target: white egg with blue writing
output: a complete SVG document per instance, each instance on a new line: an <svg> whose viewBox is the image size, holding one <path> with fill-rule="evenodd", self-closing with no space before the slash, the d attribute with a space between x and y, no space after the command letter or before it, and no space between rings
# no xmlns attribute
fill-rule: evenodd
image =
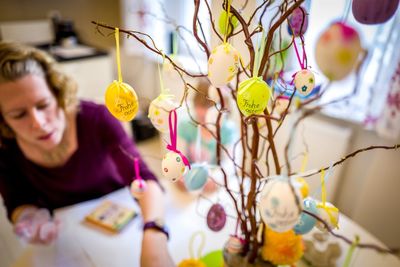
<svg viewBox="0 0 400 267"><path fill-rule="evenodd" d="M272 230L276 232L284 232L290 230L298 223L303 204L301 196L298 189L293 186L294 194L289 183L289 179L283 176L278 176L280 177L270 179L264 186L261 192L259 207L261 217L264 222ZM299 202L299 204L296 203L296 198Z"/></svg>
<svg viewBox="0 0 400 267"><path fill-rule="evenodd" d="M296 234L300 234L302 235L307 233L311 231L316 224L317 220L313 217L311 215L307 214L304 212L302 212L300 218L299 222L295 225L294 230ZM316 201L311 198L305 198L303 202L304 210L305 210L316 215L318 214L317 205Z"/></svg>
<svg viewBox="0 0 400 267"><path fill-rule="evenodd" d="M313 73L309 70L308 69L304 69L298 72L297 72L294 79L294 83L297 91L298 92L303 95L307 95L311 93L315 86L315 77Z"/></svg>

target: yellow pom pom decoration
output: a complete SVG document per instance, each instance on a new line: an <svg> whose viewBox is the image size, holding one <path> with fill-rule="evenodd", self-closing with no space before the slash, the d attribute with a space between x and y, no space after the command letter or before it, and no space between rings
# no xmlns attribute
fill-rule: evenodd
<svg viewBox="0 0 400 267"><path fill-rule="evenodd" d="M178 267L207 267L202 261L195 259L188 259L181 261L178 265Z"/></svg>
<svg viewBox="0 0 400 267"><path fill-rule="evenodd" d="M109 85L106 91L105 96L105 104L109 111L114 116L119 120L124 121L131 121L136 115L138 111L139 106L138 99L136 93L130 85L122 82L115 81L110 85Z"/></svg>
<svg viewBox="0 0 400 267"><path fill-rule="evenodd" d="M265 227L264 237L265 243L261 250L261 254L264 260L267 260L271 262L276 265L290 265L295 263L301 258L303 254L304 248L302 241L302 237L300 235L296 235L294 231L290 230L286 232L280 233L275 232Z"/></svg>

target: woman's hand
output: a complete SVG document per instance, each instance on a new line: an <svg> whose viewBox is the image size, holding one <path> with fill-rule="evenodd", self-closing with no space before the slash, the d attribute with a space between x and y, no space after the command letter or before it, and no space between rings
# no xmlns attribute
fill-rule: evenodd
<svg viewBox="0 0 400 267"><path fill-rule="evenodd" d="M141 256L141 267L157 267L161 266L166 267L171 267L175 266L171 257L168 251L167 242L167 236L163 233L159 231L152 229L146 229L143 234Z"/></svg>
<svg viewBox="0 0 400 267"><path fill-rule="evenodd" d="M22 211L18 217L14 225L14 232L21 238L27 242L34 244L42 244L46 245L52 243L57 237L59 229L59 221L54 221L51 217L50 212L46 209L40 208L42 209L27 209L26 211Z"/></svg>

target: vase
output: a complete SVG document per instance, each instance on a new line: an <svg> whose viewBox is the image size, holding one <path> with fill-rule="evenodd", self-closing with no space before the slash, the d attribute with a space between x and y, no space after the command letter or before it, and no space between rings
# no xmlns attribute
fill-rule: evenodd
<svg viewBox="0 0 400 267"><path fill-rule="evenodd" d="M269 262L262 259L260 254L258 256L253 264L248 262L248 258L239 254L229 253L226 248L225 246L223 250L224 267L276 267L276 266Z"/></svg>

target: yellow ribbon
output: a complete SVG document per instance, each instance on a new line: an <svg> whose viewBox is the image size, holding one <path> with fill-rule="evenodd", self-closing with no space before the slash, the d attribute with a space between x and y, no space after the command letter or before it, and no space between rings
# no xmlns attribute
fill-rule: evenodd
<svg viewBox="0 0 400 267"><path fill-rule="evenodd" d="M338 228L338 223L334 216L333 217L332 212L339 212L339 211L336 207L332 206L327 206L326 203L326 194L325 175L325 170L323 169L321 169L321 202L323 203L318 203L317 206L319 208L323 208L327 213L330 219L330 222L335 226L333 227Z"/></svg>
<svg viewBox="0 0 400 267"><path fill-rule="evenodd" d="M194 243L196 237L199 236L201 237L200 245L198 250L197 257L197 259L201 258L202 252L205 245L205 233L201 231L197 231L199 232L196 232L191 236L189 244L189 250L190 256L193 260L194 259L196 258L194 255L193 249Z"/></svg>
<svg viewBox="0 0 400 267"><path fill-rule="evenodd" d="M355 249L358 244L359 244L360 238L357 234L355 237L355 239L351 245L347 253L343 267L349 267L351 262L352 257Z"/></svg>
<svg viewBox="0 0 400 267"><path fill-rule="evenodd" d="M122 80L121 66L120 61L120 55L119 38L119 28L115 28L115 32L116 46L116 57L117 61L118 75L118 80L121 84Z"/></svg>
<svg viewBox="0 0 400 267"><path fill-rule="evenodd" d="M227 9L227 13L225 27L224 42L225 44L227 38L229 25L230 13L231 1L233 0L227 0L227 5L228 5Z"/></svg>
<svg viewBox="0 0 400 267"><path fill-rule="evenodd" d="M305 172L306 167L308 163L308 153L305 153L304 158L303 158L300 170L301 173Z"/></svg>

